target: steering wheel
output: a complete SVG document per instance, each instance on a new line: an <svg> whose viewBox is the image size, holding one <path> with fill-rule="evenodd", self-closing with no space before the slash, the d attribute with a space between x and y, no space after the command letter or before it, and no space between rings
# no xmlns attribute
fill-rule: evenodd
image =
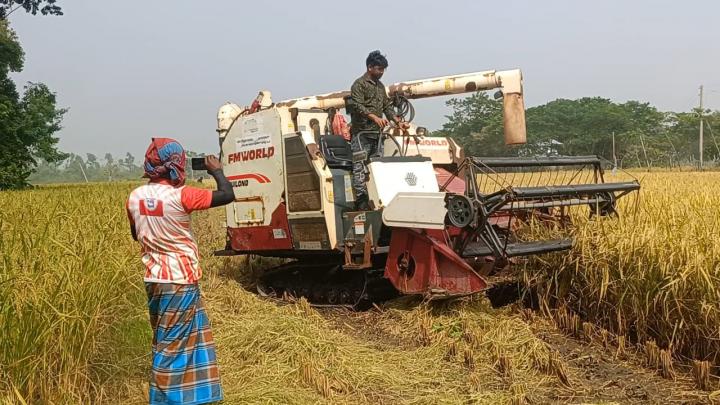
<svg viewBox="0 0 720 405"><path fill-rule="evenodd" d="M399 128L393 125L389 125L385 128L392 129L393 131L388 131L384 129L381 132L381 138L383 137L391 139L392 141L395 145L400 156L405 156L405 154L401 146L396 137L392 132Z"/></svg>

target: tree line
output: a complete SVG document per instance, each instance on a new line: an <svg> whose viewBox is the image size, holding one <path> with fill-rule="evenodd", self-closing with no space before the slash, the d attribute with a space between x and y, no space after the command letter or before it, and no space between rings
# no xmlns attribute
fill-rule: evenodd
<svg viewBox="0 0 720 405"><path fill-rule="evenodd" d="M33 173L29 176L28 181L33 184L58 183L101 182L117 181L140 180L144 174L143 159L138 160L128 151L123 158L116 158L110 153L106 153L102 159L93 153L88 153L84 156L72 153L67 154L65 159L51 162L41 159L37 160L37 165ZM204 172L193 171L191 167L191 158L205 155L190 151L186 151L186 172L190 180L197 180L207 176Z"/></svg>
<svg viewBox="0 0 720 405"><path fill-rule="evenodd" d="M689 112L663 112L646 102L630 101L619 103L600 97L587 97L574 100L560 99L526 109L527 145L509 147L503 144L502 101L493 99L483 92L465 98L450 99L447 104L452 110L441 130L435 131L436 135L451 136L466 148L466 155L485 156L572 155L598 155L612 162L616 159L619 167L671 167L696 165L699 159L699 130L701 117L704 122L705 128L703 155L706 164L717 166L720 160L720 121L720 111L694 109Z"/></svg>
<svg viewBox="0 0 720 405"><path fill-rule="evenodd" d="M455 98L446 102L452 111L442 129L435 131L433 135L452 137L464 147L467 156L503 156L598 155L622 168L695 166L699 158L699 130L700 111L682 112L662 112L648 103L633 101L617 103L605 98L590 97L573 100L559 99L526 110L527 133L527 145L509 147L503 144L502 101L490 98L486 93L478 93L465 98ZM111 153L105 154L102 160L90 152L83 157L72 153L53 161L38 158L34 172L28 179L31 183L137 180L143 175L142 162L129 153L122 158L114 158ZM714 131L720 130L720 111L706 110L702 115L705 125L704 159L707 166L720 166L720 144ZM188 150L187 171L190 178L203 173L193 173L190 167L190 158L201 155ZM613 155L613 137L615 146Z"/></svg>
<svg viewBox="0 0 720 405"><path fill-rule="evenodd" d="M67 110L56 106L55 95L45 84L28 82L21 93L9 74L22 71L24 63L24 52L16 34L9 25L8 17L19 10L33 14L54 15L63 15L55 0L0 0L0 190L27 186L27 179L36 167L39 160L58 163L68 156L57 149L59 139L53 135L61 129L62 118Z"/></svg>

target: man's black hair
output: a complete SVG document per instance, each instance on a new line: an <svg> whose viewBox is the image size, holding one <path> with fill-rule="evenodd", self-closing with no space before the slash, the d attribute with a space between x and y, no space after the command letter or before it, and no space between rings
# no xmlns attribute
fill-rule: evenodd
<svg viewBox="0 0 720 405"><path fill-rule="evenodd" d="M368 56L366 60L366 67L378 66L384 69L388 67L388 62L385 56L381 54L379 50L376 50L371 52Z"/></svg>

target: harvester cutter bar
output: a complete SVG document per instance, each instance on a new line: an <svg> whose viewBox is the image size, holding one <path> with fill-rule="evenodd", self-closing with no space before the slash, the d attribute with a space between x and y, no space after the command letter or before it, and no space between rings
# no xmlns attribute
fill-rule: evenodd
<svg viewBox="0 0 720 405"><path fill-rule="evenodd" d="M632 191L639 190L640 186L636 180L631 182L606 183L554 186L522 187L512 187L509 191L513 196L513 198L522 199L550 197L590 196L598 195L602 193Z"/></svg>
<svg viewBox="0 0 720 405"><path fill-rule="evenodd" d="M552 240L510 243L505 246L505 257L514 257L531 255L571 249L573 242L571 239L554 239ZM467 258L494 255L493 249L485 245L478 243L472 243L465 247L462 253L462 257Z"/></svg>

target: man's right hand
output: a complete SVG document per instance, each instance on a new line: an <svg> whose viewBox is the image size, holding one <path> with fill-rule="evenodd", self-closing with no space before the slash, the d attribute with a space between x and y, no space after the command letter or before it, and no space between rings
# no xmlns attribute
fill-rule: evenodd
<svg viewBox="0 0 720 405"><path fill-rule="evenodd" d="M389 121L387 119L378 117L374 114L369 114L368 117L369 118L377 125L382 129L389 125Z"/></svg>
<svg viewBox="0 0 720 405"><path fill-rule="evenodd" d="M205 165L208 172L210 172L216 170L222 169L222 165L218 158L213 155L209 155L205 157Z"/></svg>

